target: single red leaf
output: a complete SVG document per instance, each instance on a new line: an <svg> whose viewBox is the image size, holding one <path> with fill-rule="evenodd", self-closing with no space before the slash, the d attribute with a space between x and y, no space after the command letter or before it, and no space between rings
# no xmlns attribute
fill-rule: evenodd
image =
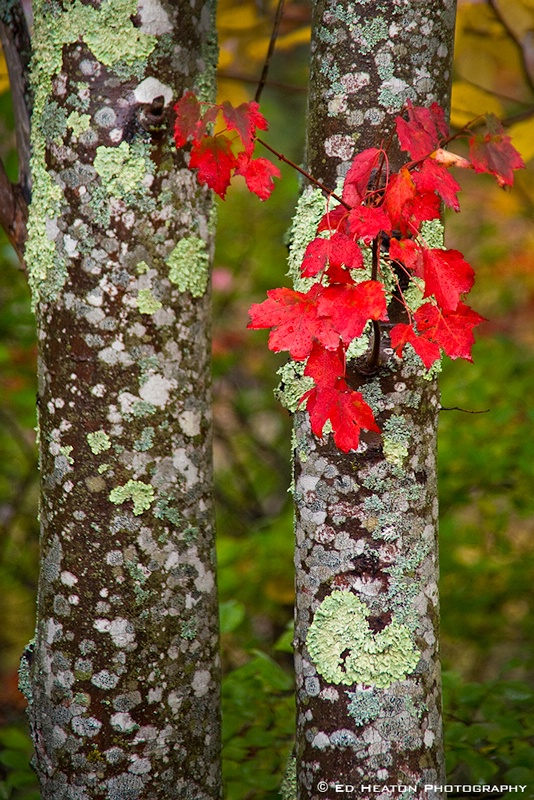
<svg viewBox="0 0 534 800"><path fill-rule="evenodd" d="M326 350L319 344L316 341L313 346L304 371L304 375L312 377L317 387L334 387L338 379L344 377L345 373L345 352L341 345L336 351Z"/></svg>
<svg viewBox="0 0 534 800"><path fill-rule="evenodd" d="M347 270L356 269L363 267L363 255L360 249L353 239L343 233L336 232L328 239L319 237L311 241L306 248L301 267L301 273L303 277L310 277L316 275L329 267L328 273L330 278L337 277L342 283L353 282ZM341 273L338 271L345 266Z"/></svg>
<svg viewBox="0 0 534 800"><path fill-rule="evenodd" d="M389 255L391 260L400 262L408 269L414 270L417 266L418 261L421 257L421 248L414 239L401 239L391 238L389 244Z"/></svg>
<svg viewBox="0 0 534 800"><path fill-rule="evenodd" d="M429 155L439 147L441 140L447 138L449 132L443 109L435 102L429 108L413 106L409 100L406 109L409 121L400 116L396 118L396 128L401 149L409 153L414 160L422 159Z"/></svg>
<svg viewBox="0 0 534 800"><path fill-rule="evenodd" d="M418 169L411 174L418 192L436 192L442 199L446 205L457 211L461 209L457 198L457 194L461 187L449 172L447 168L431 158L432 159L425 159Z"/></svg>
<svg viewBox="0 0 534 800"><path fill-rule="evenodd" d="M384 286L380 281L369 280L358 284L349 286L330 286L325 288L319 299L319 310L322 315L330 317L334 328L339 334L343 342L347 344L362 334L368 320L387 320L387 310Z"/></svg>
<svg viewBox="0 0 534 800"><path fill-rule="evenodd" d="M228 130L236 130L239 136L247 154L250 155L254 149L256 129L267 130L268 126L267 120L259 111L259 106L257 102L253 101L243 103L235 107L228 101L224 101L221 106L222 111Z"/></svg>
<svg viewBox="0 0 534 800"><path fill-rule="evenodd" d="M354 159L345 178L342 195L342 199L351 206L355 206L360 205L365 198L368 192L370 179L374 169L377 167L382 151L375 148L369 148L358 154Z"/></svg>
<svg viewBox="0 0 534 800"><path fill-rule="evenodd" d="M389 216L392 229L400 230L403 235L411 235L414 231L410 227L405 218L407 204L410 209L412 203L416 196L416 188L409 171L404 167L396 174L392 175L386 188L383 203L383 208Z"/></svg>
<svg viewBox="0 0 534 800"><path fill-rule="evenodd" d="M198 132L200 126L201 112L201 106L193 92L186 92L182 98L175 104L174 109L176 115L174 126L174 137L177 149L185 145L189 138L195 138Z"/></svg>
<svg viewBox="0 0 534 800"><path fill-rule="evenodd" d="M317 233L327 230L333 232L346 232L348 217L348 210L341 204L329 209L321 219L317 228Z"/></svg>
<svg viewBox="0 0 534 800"><path fill-rule="evenodd" d="M470 291L474 282L474 272L472 268L464 259L461 253L455 250L423 249L423 275L425 283L424 298L433 294L439 307L445 311L453 311L457 308L461 295Z"/></svg>
<svg viewBox="0 0 534 800"><path fill-rule="evenodd" d="M414 316L418 331L421 335L439 345L451 359L462 358L472 362L471 352L474 341L473 328L483 322L484 318L461 301L455 310L441 312L433 303L426 303L418 309Z"/></svg>
<svg viewBox="0 0 534 800"><path fill-rule="evenodd" d="M231 180L233 170L237 164L237 158L231 148L231 143L225 136L219 135L217 136L205 136L198 142L194 142L191 151L189 167L198 169L198 179L200 183L205 183L223 199Z"/></svg>
<svg viewBox="0 0 534 800"><path fill-rule="evenodd" d="M274 178L281 178L280 170L269 160L262 157L254 159L250 158L245 152L241 152L238 156L236 174L241 175L245 178L246 183L249 190L257 195L261 200L265 200L269 198L274 188Z"/></svg>
<svg viewBox="0 0 534 800"><path fill-rule="evenodd" d="M423 362L426 368L429 369L435 361L439 359L441 354L440 347L434 342L416 332L411 324L399 323L392 328L391 333L391 345L399 357L402 357L404 346L410 343Z"/></svg>
<svg viewBox="0 0 534 800"><path fill-rule="evenodd" d="M405 225L414 232L419 232L423 221L439 219L441 215L441 200L439 196L432 191L418 192L412 202L406 205L404 211Z"/></svg>
<svg viewBox="0 0 534 800"><path fill-rule="evenodd" d="M337 386L333 388L315 387L304 395L302 400L306 400L306 407L309 414L312 431L318 438L322 436L324 426L327 420L331 422L335 444L343 453L358 449L361 429L381 432L376 424L372 410L364 400L360 392L350 390L343 380L338 380Z"/></svg>
<svg viewBox="0 0 534 800"><path fill-rule="evenodd" d="M360 239L367 245L382 232L387 233L391 233L391 223L389 217L381 207L372 207L360 205L351 209L348 222L350 232L355 238Z"/></svg>
<svg viewBox="0 0 534 800"><path fill-rule="evenodd" d="M469 141L470 153L469 153L472 164L476 172L486 172L494 175L501 187L513 185L514 178L513 170L525 167L522 157L513 146L510 137L504 133L504 128L498 119L492 114L488 114L485 119L489 130L486 134L477 134L472 136Z"/></svg>
<svg viewBox="0 0 534 800"><path fill-rule="evenodd" d="M314 342L318 342L327 350L337 350L339 343L339 335L333 326L330 318L319 311L318 300L325 288L315 283L308 292L304 293L285 288L280 288L268 291L268 299L261 303L252 305L249 311L251 321L247 327L255 329L272 328L269 338L269 348L275 352L286 350L295 360L303 360L310 355Z"/></svg>

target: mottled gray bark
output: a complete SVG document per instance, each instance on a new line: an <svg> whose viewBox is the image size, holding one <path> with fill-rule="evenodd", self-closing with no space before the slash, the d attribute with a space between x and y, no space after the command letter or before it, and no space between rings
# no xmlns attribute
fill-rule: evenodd
<svg viewBox="0 0 534 800"><path fill-rule="evenodd" d="M436 379L429 377L415 354L401 361L392 354L385 325L382 331L380 370L370 377L359 370L360 361L351 362L349 383L361 392L374 411L383 435L364 433L358 451L345 456L336 450L329 434L320 442L311 433L306 413L296 414L295 469L296 544L297 797L301 800L339 797L339 786L352 785L351 798L389 798L394 786L396 795L430 799L443 796L439 786L444 782L438 642L436 434L439 399ZM427 107L433 100L448 108L455 8L454 0L397 0L390 2L319 0L314 3L307 164L310 173L333 187L358 151L388 142L397 115L407 100ZM400 165L400 153L390 150L392 168ZM398 311L390 306L390 320Z"/></svg>
<svg viewBox="0 0 534 800"><path fill-rule="evenodd" d="M218 625L211 489L211 438L208 281L212 233L210 193L201 188L172 143L172 105L185 89L195 89L205 100L212 96L215 55L212 1L114 0L93 3L44 1L34 3L32 157L33 192L26 257L39 330L39 428L41 459L41 570L36 638L23 657L23 672L43 800L206 799L220 798Z"/></svg>

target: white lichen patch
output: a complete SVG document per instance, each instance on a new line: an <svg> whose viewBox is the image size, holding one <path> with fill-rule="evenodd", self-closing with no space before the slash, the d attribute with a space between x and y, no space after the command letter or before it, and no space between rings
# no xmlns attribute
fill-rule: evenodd
<svg viewBox="0 0 534 800"><path fill-rule="evenodd" d="M159 374L154 374L149 376L145 383L139 388L139 394L143 401L160 408L164 408L168 404L170 391L175 387L176 383L174 379L170 380Z"/></svg>

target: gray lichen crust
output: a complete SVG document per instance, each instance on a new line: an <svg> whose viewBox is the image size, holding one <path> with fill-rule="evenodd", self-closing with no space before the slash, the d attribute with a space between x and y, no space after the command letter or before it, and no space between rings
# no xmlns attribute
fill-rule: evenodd
<svg viewBox="0 0 534 800"><path fill-rule="evenodd" d="M415 800L437 800L439 792L424 794L424 784L439 785L444 778L438 641L436 433L439 404L437 382L411 351L401 362L391 351L387 324L382 326L380 368L372 375L359 370L370 340L364 336L348 368L348 382L371 406L383 434L364 432L357 452L341 454L326 431L322 440L313 436L306 411L295 412L294 471L297 600L295 626L297 701L297 799L308 800L334 796L334 784L418 787L409 796ZM306 169L332 188L346 173L353 157L362 150L389 141L395 118L407 100L426 106L435 101L448 108L455 7L454 0L377 0L317 0L313 4L311 72ZM310 190L298 210L311 221L297 228L299 235L290 261L292 273L308 238L315 236ZM282 375L283 394L291 403L294 393L289 366ZM393 147L388 153L393 171L406 159ZM421 299L417 293L408 299L416 308ZM319 781L331 787L331 793L318 790ZM398 311L389 308L391 325ZM383 800L388 792L373 795Z"/></svg>
<svg viewBox="0 0 534 800"><path fill-rule="evenodd" d="M172 144L172 100L191 88L206 94L213 85L215 45L212 0L171 3L164 0L105 0L95 3L38 0L34 4L35 24L33 74L35 109L32 135L34 188L27 255L33 299L39 326L39 392L41 459L41 568L36 641L24 671L42 800L140 800L144 798L216 800L220 797L219 750L219 669L210 440L209 296L206 290L212 242L211 197L197 182ZM180 242L189 242L187 272L173 273ZM159 119L151 100L161 96L166 104Z"/></svg>

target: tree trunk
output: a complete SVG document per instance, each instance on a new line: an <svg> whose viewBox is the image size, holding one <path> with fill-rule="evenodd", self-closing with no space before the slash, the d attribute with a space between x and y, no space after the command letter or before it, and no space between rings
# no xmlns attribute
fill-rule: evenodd
<svg viewBox="0 0 534 800"><path fill-rule="evenodd" d="M436 435L439 400L437 385L414 354L401 361L392 354L385 325L381 342L381 366L376 376L365 375L353 360L349 382L372 406L383 435L364 433L358 452L345 455L337 451L329 434L320 441L311 434L307 413L298 412L295 427L297 745L297 797L301 800L338 797L340 791L350 791L351 798L390 797L392 787L416 787L410 798L441 798L444 779L438 641ZM396 116L408 100L427 107L433 100L448 109L449 102L455 6L452 0L405 0L386 4L316 0L313 13L307 168L314 177L333 187L342 178L356 153L370 146L388 145ZM294 225L300 249L322 213L317 191L306 190ZM389 159L393 170L406 160L390 148ZM390 321L395 319L396 309L389 307Z"/></svg>
<svg viewBox="0 0 534 800"><path fill-rule="evenodd" d="M212 1L170 2L155 0L104 0L96 3L34 2L32 156L33 193L26 258L39 331L39 430L41 454L41 569L36 636L22 661L43 800L212 799L220 797L218 624L211 487L211 438L208 282L212 240L211 193L201 188L172 143L172 104L189 88L212 100L216 53Z"/></svg>

